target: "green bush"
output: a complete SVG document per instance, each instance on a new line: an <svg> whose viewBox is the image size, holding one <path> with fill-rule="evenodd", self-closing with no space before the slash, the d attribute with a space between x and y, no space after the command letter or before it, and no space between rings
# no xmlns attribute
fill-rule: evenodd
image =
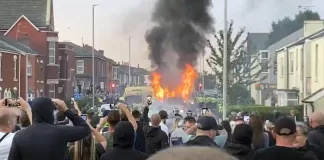
<svg viewBox="0 0 324 160"><path fill-rule="evenodd" d="M277 107L265 106L255 105L253 106L228 106L227 109L227 115L230 115L232 111L233 112L245 112L249 114L252 114L252 112L256 112L260 115L264 117L265 120L273 120L274 118L274 116L273 111L276 110L280 111L280 115L290 115L290 111L295 109L295 113L298 121L302 121L303 117L303 106L287 106Z"/></svg>

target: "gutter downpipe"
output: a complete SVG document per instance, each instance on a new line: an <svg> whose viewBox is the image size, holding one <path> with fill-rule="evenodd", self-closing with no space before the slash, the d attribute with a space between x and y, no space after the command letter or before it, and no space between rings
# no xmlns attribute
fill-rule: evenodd
<svg viewBox="0 0 324 160"><path fill-rule="evenodd" d="M28 64L29 58L27 53L26 56L26 97L25 98L27 102L28 92L28 88L29 90L28 85ZM32 71L32 68L31 69Z"/></svg>
<svg viewBox="0 0 324 160"><path fill-rule="evenodd" d="M290 68L289 59L290 61L290 56L288 50L288 49L286 46L284 49L286 53L287 61L287 71L286 75L287 73L286 87L288 90L289 88L289 82Z"/></svg>
<svg viewBox="0 0 324 160"><path fill-rule="evenodd" d="M21 52L19 55L19 76L18 74L19 78L18 76L19 81L18 86L19 84L18 89L18 97L21 97L20 93L21 89ZM17 98L16 96L15 98Z"/></svg>

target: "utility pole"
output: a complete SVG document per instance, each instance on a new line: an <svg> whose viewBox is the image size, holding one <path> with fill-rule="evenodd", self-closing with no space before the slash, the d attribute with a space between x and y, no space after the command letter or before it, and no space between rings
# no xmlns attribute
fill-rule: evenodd
<svg viewBox="0 0 324 160"><path fill-rule="evenodd" d="M224 32L223 30L224 35L223 52L223 120L227 119L226 118L227 99L227 66L227 37L227 27L228 29L227 20L227 0L224 0Z"/></svg>
<svg viewBox="0 0 324 160"><path fill-rule="evenodd" d="M131 63L130 65L131 61L131 38L132 38L130 35L129 40L129 60L128 64L129 66L128 71L128 75L129 79L128 84L129 88L131 85L131 78L132 80L131 73Z"/></svg>
<svg viewBox="0 0 324 160"><path fill-rule="evenodd" d="M95 88L94 84L95 80L95 55L94 50L95 44L94 37L95 39L94 33L95 35L95 30L94 26L95 26L94 22L95 14L95 7L99 5L98 4L94 4L93 6L92 4L92 107L94 107L95 101Z"/></svg>

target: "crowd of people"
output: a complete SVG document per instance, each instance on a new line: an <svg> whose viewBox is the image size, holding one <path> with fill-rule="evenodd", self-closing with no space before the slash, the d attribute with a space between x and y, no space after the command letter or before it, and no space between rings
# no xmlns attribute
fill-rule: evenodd
<svg viewBox="0 0 324 160"><path fill-rule="evenodd" d="M76 101L72 107L66 105L64 101L45 97L37 97L31 105L21 98L16 101L17 106L11 107L6 106L4 100L0 100L0 160L130 160L162 160L166 159L183 160L273 160L324 160L324 114L320 112L313 113L308 124L296 122L291 116L281 116L274 122L265 121L261 115L254 114L249 117L249 121L244 120L243 115L238 114L230 121L223 121L219 124L212 113L208 111L204 116L193 117L191 113L184 117L176 113L171 114L164 110L159 111L159 113L148 116L150 105L145 106L143 112L136 110L130 110L125 103L117 103L117 110L110 110L107 115L100 117L91 108L87 111L84 119Z"/></svg>

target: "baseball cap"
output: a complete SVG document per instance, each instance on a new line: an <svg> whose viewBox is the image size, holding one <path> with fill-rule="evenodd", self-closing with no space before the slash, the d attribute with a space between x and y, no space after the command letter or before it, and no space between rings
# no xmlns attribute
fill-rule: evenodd
<svg viewBox="0 0 324 160"><path fill-rule="evenodd" d="M168 117L168 113L164 110L160 110L162 111L158 111L160 112L158 113L161 119L167 119Z"/></svg>
<svg viewBox="0 0 324 160"><path fill-rule="evenodd" d="M296 133L296 124L294 119L290 117L289 117L284 116L279 118L275 121L275 125L274 130L276 134L281 135L291 135L295 133Z"/></svg>
<svg viewBox="0 0 324 160"><path fill-rule="evenodd" d="M244 120L244 116L242 112L240 112L238 113L237 114L235 118L235 121Z"/></svg>
<svg viewBox="0 0 324 160"><path fill-rule="evenodd" d="M199 124L198 129L205 130L223 130L223 127L220 125L218 125L215 119L215 118L208 116L199 116L197 122Z"/></svg>

